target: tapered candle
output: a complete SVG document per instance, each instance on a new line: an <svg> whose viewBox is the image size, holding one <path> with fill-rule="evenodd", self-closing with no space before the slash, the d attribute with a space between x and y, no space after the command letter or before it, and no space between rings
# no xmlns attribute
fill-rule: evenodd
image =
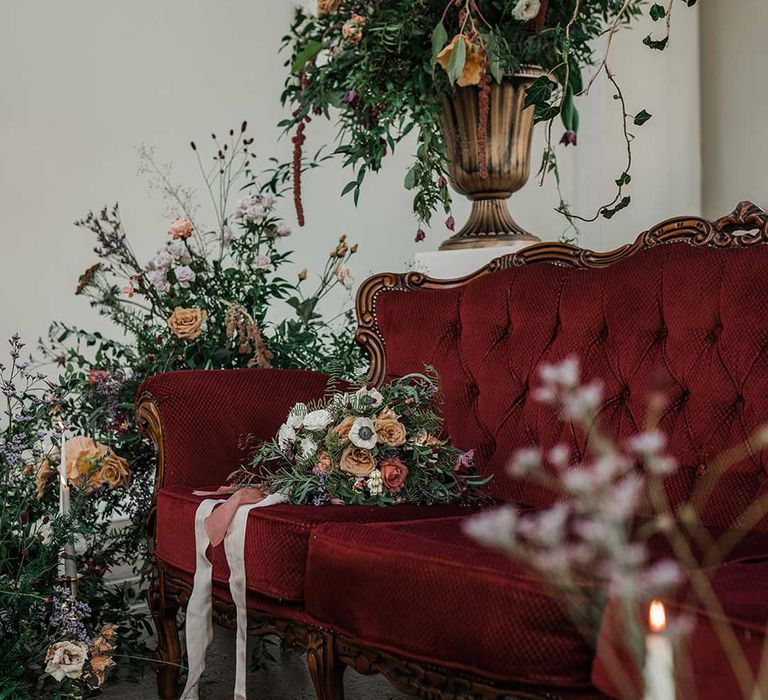
<svg viewBox="0 0 768 700"><path fill-rule="evenodd" d="M66 435L65 425L62 421L59 425L61 432L61 439L59 473L59 491L60 495L59 504L59 512L62 517L68 517L70 513L70 492L67 474ZM74 548L71 538L68 537L64 546L64 554L59 563L59 577L68 580L72 586L76 585L77 574L74 553Z"/></svg>
<svg viewBox="0 0 768 700"><path fill-rule="evenodd" d="M666 615L664 606L661 601L655 600L650 604L649 617L649 625L651 632L646 638L646 656L644 672L645 689L644 700L675 700L674 661L672 644L670 639L664 634L666 627Z"/></svg>

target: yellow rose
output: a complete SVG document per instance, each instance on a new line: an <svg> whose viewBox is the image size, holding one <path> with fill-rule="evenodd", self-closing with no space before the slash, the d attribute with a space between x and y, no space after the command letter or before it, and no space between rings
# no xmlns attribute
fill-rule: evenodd
<svg viewBox="0 0 768 700"><path fill-rule="evenodd" d="M167 324L172 333L178 338L186 340L193 340L199 337L201 333L202 326L207 317L207 312L196 308L187 309L180 307L176 307L174 311L167 321Z"/></svg>
<svg viewBox="0 0 768 700"><path fill-rule="evenodd" d="M438 54L437 59L438 63L447 71L452 54L458 42L463 41L465 45L465 62L462 73L456 83L461 87L475 85L479 85L481 77L485 74L486 54L484 50L480 45L472 43L466 35L460 34L455 36L451 43L447 46Z"/></svg>
<svg viewBox="0 0 768 700"><path fill-rule="evenodd" d="M339 464L340 470L359 478L369 477L375 466L375 461L373 455L366 449L350 445L344 451L341 456Z"/></svg>
<svg viewBox="0 0 768 700"><path fill-rule="evenodd" d="M378 437L378 442L391 447L396 447L404 444L406 440L406 430L404 425L400 422L396 413L391 408L384 408L373 421L375 431Z"/></svg>
<svg viewBox="0 0 768 700"><path fill-rule="evenodd" d="M110 451L103 459L101 463L101 469L93 476L92 481L96 485L101 484L105 484L114 489L120 486L127 487L130 481L130 472L127 460Z"/></svg>

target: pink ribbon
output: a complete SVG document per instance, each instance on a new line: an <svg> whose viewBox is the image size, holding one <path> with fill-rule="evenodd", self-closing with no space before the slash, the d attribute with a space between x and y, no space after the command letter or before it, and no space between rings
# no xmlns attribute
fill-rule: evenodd
<svg viewBox="0 0 768 700"><path fill-rule="evenodd" d="M237 511L241 505L258 504L268 496L262 490L254 488L241 488L234 486L223 486L213 491L193 491L194 495L201 496L217 496L231 494L229 498L220 506L215 509L205 520L205 528L212 546L217 546L222 542Z"/></svg>

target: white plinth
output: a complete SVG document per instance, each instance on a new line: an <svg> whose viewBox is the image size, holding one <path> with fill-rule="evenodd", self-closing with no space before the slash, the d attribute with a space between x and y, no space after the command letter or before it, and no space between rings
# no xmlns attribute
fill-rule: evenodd
<svg viewBox="0 0 768 700"><path fill-rule="evenodd" d="M477 270L495 258L514 253L532 243L527 241L507 246L441 251L431 251L416 254L412 266L414 270L425 273L431 277L441 279L450 279L464 276Z"/></svg>

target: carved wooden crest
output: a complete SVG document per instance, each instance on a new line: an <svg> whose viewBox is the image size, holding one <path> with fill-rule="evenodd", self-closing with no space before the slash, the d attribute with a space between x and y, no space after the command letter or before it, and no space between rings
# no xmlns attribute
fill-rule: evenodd
<svg viewBox="0 0 768 700"><path fill-rule="evenodd" d="M710 221L697 217L678 217L670 219L640 234L634 242L606 252L598 252L563 243L541 243L532 245L512 254L497 258L475 272L463 277L449 280L433 279L420 272L394 273L380 273L369 278L361 286L357 294L356 309L359 324L356 336L357 342L366 349L371 358L370 381L375 384L381 383L386 375L385 342L377 322L376 307L379 294L391 290L445 289L464 285L486 274L536 263L547 263L586 269L604 268L633 255L643 249L671 243L686 243L691 245L721 248L740 248L768 242L768 213L751 202L741 202L732 213L715 221Z"/></svg>

